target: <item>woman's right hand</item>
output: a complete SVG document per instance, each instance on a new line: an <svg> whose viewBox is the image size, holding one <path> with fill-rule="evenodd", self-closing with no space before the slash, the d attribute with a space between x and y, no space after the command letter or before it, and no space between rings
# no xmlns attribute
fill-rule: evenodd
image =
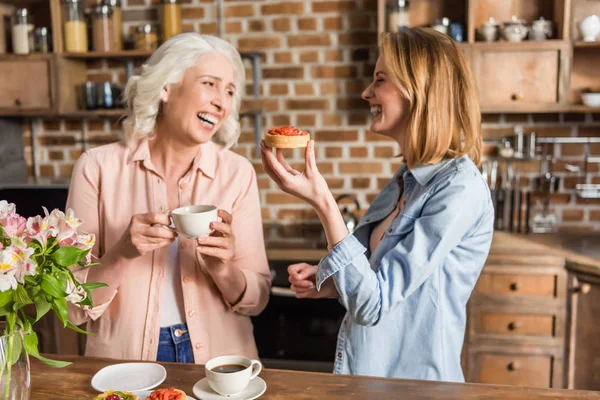
<svg viewBox="0 0 600 400"><path fill-rule="evenodd" d="M121 254L128 259L132 259L143 255L149 252L168 245L176 239L177 234L160 226L161 225L169 226L171 222L167 214L150 212L145 214L137 214L132 217L129 225L122 237L120 241L120 246Z"/></svg>
<svg viewBox="0 0 600 400"><path fill-rule="evenodd" d="M315 281L316 283L316 273L319 266L312 265L305 263L301 263L297 264L293 264L288 267L289 281L291 284L291 290L295 293L297 298L309 298L313 299L320 298L340 298L332 278L327 279L321 286L320 291L317 291Z"/></svg>

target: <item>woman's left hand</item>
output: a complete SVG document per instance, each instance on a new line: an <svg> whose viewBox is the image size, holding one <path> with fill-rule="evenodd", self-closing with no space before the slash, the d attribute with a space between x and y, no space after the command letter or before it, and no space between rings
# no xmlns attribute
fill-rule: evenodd
<svg viewBox="0 0 600 400"><path fill-rule="evenodd" d="M305 167L304 172L300 172L294 169L286 162L280 149L276 149L276 156L272 153L272 148L267 146L263 140L261 143L261 158L265 171L278 186L285 192L295 196L307 202L315 208L326 196L331 195L325 179L318 170L315 159L314 148L314 141L310 140L305 151Z"/></svg>
<svg viewBox="0 0 600 400"><path fill-rule="evenodd" d="M218 215L222 220L221 222L217 221L213 221L210 226L213 231L209 236L201 237L197 238L197 252L204 255L211 257L217 260L222 264L226 264L234 258L235 252L235 237L231 225L233 218L231 214L223 210L218 210Z"/></svg>

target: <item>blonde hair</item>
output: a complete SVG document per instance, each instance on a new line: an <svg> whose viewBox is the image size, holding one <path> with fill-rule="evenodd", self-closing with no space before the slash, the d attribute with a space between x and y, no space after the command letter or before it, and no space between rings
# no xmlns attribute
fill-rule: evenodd
<svg viewBox="0 0 600 400"><path fill-rule="evenodd" d="M481 117L477 89L471 70L461 51L451 38L432 29L422 28L414 28L397 32L381 34L380 53L386 65L390 79L398 86L409 105L409 112L406 134L402 150L405 160L409 166L435 164L446 158L457 158L466 154L479 166L482 152Z"/></svg>
<svg viewBox="0 0 600 400"><path fill-rule="evenodd" d="M236 144L240 134L239 113L242 92L245 79L245 69L239 52L229 43L224 40L214 36L191 33L183 33L173 37L160 46L141 68L141 74L130 77L127 83L124 96L127 107L127 116L124 122L126 137L128 141L150 138L154 135L156 120L161 107L161 92L166 85L180 83L186 70L192 66L200 56L208 54L219 54L225 56L230 62L234 70L234 78L237 89L234 93L232 110L229 116L211 140L228 148Z"/></svg>

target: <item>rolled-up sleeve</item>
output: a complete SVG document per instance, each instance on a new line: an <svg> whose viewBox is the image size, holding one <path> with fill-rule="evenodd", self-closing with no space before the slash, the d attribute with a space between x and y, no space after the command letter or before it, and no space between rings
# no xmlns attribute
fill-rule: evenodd
<svg viewBox="0 0 600 400"><path fill-rule="evenodd" d="M271 284L271 278L265 249L261 210L258 188L254 170L250 165L249 172L242 183L244 189L239 197L233 205L233 218L232 227L235 238L235 254L232 264L235 268L239 268L246 278L246 288L240 300L235 304L227 304L230 310L245 315L253 316L259 314L267 306Z"/></svg>
<svg viewBox="0 0 600 400"><path fill-rule="evenodd" d="M100 248L102 241L101 239L99 211L99 164L86 152L79 158L74 167L71 180L66 207L73 209L75 216L83 221L81 229L96 236L96 243L91 252L98 258L104 251ZM86 322L90 319L94 320L98 319L107 308L116 295L116 289L109 300L98 304L94 303L93 308L81 308L69 303L69 318L72 323L76 325L80 325ZM73 272L76 279L81 283L87 282L89 268L103 268L102 259L100 259L100 264L86 268L80 268L74 267Z"/></svg>
<svg viewBox="0 0 600 400"><path fill-rule="evenodd" d="M488 209L489 192L483 181L474 172L462 173L460 177L451 177L431 189L420 216L415 219L413 229L405 235L399 236L398 241L382 258L377 269L373 270L365 254L366 249L360 241L353 236L348 237L333 248L331 252L320 262L316 277L318 290L327 278L333 278L341 301L356 323L368 326L376 325L382 316L417 290L434 271L442 265L444 260L463 238L476 228L483 220L484 209ZM387 240L393 240L393 235Z"/></svg>

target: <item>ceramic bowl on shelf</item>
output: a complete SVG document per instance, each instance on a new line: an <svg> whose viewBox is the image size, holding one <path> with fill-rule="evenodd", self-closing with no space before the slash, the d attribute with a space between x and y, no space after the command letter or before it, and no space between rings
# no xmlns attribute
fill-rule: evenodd
<svg viewBox="0 0 600 400"><path fill-rule="evenodd" d="M584 104L585 105L589 107L600 107L600 92L594 93L589 92L591 93L583 93L581 94L582 100Z"/></svg>

